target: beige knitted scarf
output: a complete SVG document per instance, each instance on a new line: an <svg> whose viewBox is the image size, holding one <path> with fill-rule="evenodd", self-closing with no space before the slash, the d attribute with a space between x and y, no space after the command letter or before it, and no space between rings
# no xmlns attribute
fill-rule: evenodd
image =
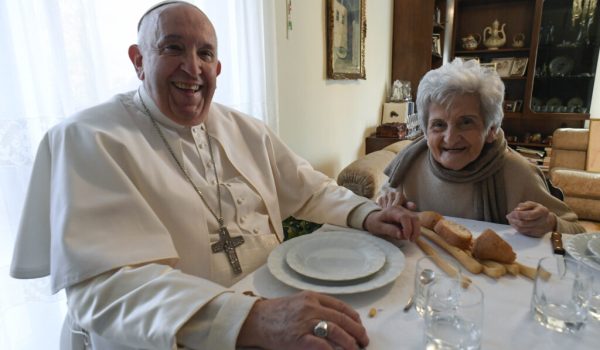
<svg viewBox="0 0 600 350"><path fill-rule="evenodd" d="M434 175L443 181L458 183L475 183L474 209L478 218L485 221L506 224L506 197L504 179L502 171L507 144L502 130L500 129L494 142L485 144L478 158L460 170L454 170L446 169L434 159L429 149L425 138L421 137L402 150L386 168L384 172L389 176L389 185L394 188L403 183L405 174L415 159L424 152L427 152L429 168ZM443 188L435 191L443 190Z"/></svg>

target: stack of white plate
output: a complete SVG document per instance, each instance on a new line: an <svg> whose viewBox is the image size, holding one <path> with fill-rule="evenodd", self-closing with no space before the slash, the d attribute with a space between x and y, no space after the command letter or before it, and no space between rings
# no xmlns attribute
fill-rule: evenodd
<svg viewBox="0 0 600 350"><path fill-rule="evenodd" d="M315 233L298 237L285 242L276 248L269 256L267 265L271 273L280 281L295 288L330 294L347 294L363 292L382 287L395 280L403 270L405 261L404 256L398 247L384 240L366 233L343 231L331 231Z"/></svg>
<svg viewBox="0 0 600 350"><path fill-rule="evenodd" d="M600 232L593 232L589 233L582 233L575 235L568 240L565 245L565 249L572 257L596 268L600 268Z"/></svg>

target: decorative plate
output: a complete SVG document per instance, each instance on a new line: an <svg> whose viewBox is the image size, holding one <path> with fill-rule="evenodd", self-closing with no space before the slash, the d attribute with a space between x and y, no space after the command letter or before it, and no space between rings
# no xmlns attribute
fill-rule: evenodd
<svg viewBox="0 0 600 350"><path fill-rule="evenodd" d="M552 97L554 98L550 98L546 103L547 106L552 107L557 107L562 105L562 100L556 97Z"/></svg>
<svg viewBox="0 0 600 350"><path fill-rule="evenodd" d="M578 97L574 97L569 100L567 104L568 107L579 107L583 106L583 102L584 103L582 99Z"/></svg>
<svg viewBox="0 0 600 350"><path fill-rule="evenodd" d="M600 232L594 232L592 233L582 233L574 235L566 240L565 244L565 248L568 253L574 258L583 262L595 268L600 268L600 260L593 258L589 258L592 254L588 249L588 242L593 239L597 239L600 238Z"/></svg>
<svg viewBox="0 0 600 350"><path fill-rule="evenodd" d="M354 237L345 234L341 236L324 234L313 235L292 247L287 251L286 260L289 266L298 273L305 276L326 281L347 281L366 277L373 274L383 267L385 260L385 255L382 250L373 244L368 242L362 237Z"/></svg>
<svg viewBox="0 0 600 350"><path fill-rule="evenodd" d="M405 264L405 258L400 249L391 243L385 240L366 233L356 232L331 231L329 232L313 233L308 235L300 236L284 242L275 248L270 254L267 261L267 266L272 275L281 282L289 286L302 290L309 290L329 294L351 294L364 292L380 288L394 281L400 274L404 268ZM385 262L382 268L373 275L358 280L331 282L308 278L294 271L286 262L286 256L289 249L305 240L310 238L311 235L331 235L332 238L346 236L352 236L373 244L385 253Z"/></svg>
<svg viewBox="0 0 600 350"><path fill-rule="evenodd" d="M562 76L567 75L573 70L574 66L574 62L572 58L565 56L557 56L550 62L549 67L550 74L553 76Z"/></svg>

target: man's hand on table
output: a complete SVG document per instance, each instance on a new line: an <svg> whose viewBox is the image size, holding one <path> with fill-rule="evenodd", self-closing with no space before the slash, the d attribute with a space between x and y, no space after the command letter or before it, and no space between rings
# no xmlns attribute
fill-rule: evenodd
<svg viewBox="0 0 600 350"><path fill-rule="evenodd" d="M516 208L506 216L509 224L519 232L526 235L534 237L540 237L547 233L556 229L557 221L556 215L548 210L547 208L539 203L531 201L528 201L518 204Z"/></svg>
<svg viewBox="0 0 600 350"><path fill-rule="evenodd" d="M377 203L383 208L381 211L374 211L367 216L363 225L366 230L373 234L378 235L388 236L395 239L415 241L420 236L420 224L417 212L415 203L406 201L406 200L401 192L388 192L377 199Z"/></svg>
<svg viewBox="0 0 600 350"><path fill-rule="evenodd" d="M267 349L302 349L333 350L335 346L339 348L354 350L366 346L369 342L366 330L362 324L358 313L345 303L332 297L308 291L304 291L288 297L260 300L255 303L241 329L238 338L238 346L256 346ZM328 334L326 338L317 337L313 333L313 329L322 319L328 323Z"/></svg>

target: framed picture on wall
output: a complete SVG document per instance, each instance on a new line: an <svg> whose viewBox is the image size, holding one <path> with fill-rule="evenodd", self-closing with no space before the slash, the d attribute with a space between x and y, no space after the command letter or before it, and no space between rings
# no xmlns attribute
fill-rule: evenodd
<svg viewBox="0 0 600 350"><path fill-rule="evenodd" d="M327 0L327 31L326 35L327 49L327 79L366 79L365 66L364 59L366 26L365 11L365 0Z"/></svg>

